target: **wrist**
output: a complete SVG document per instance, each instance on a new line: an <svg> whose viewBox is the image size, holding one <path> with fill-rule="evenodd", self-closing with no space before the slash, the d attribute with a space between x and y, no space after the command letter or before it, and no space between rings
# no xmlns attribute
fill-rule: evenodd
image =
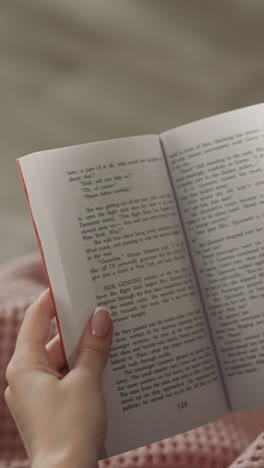
<svg viewBox="0 0 264 468"><path fill-rule="evenodd" d="M98 468L98 462L91 462L93 463L88 462L84 465L79 465L77 461L75 460L66 460L63 462L58 463L53 461L49 463L46 459L41 462L33 463L31 464L31 468L82 468Z"/></svg>
<svg viewBox="0 0 264 468"><path fill-rule="evenodd" d="M73 457L73 456L58 454L49 452L43 456L37 457L32 461L31 468L90 468L98 468L98 462L96 458L86 455L85 460L81 460L78 456Z"/></svg>

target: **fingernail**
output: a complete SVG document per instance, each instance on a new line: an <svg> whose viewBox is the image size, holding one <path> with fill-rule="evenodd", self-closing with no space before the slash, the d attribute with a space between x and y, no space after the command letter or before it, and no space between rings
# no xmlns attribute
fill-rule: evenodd
<svg viewBox="0 0 264 468"><path fill-rule="evenodd" d="M97 307L94 313L92 320L91 327L91 331L92 335L103 338L106 338L111 330L112 322L109 312L105 309L100 307Z"/></svg>

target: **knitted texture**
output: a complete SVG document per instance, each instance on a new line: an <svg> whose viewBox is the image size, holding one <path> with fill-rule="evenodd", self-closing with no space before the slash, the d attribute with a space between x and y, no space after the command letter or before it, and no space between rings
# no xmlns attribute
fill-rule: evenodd
<svg viewBox="0 0 264 468"><path fill-rule="evenodd" d="M264 410L239 413L232 413L214 422L171 438L111 458L100 462L100 468L108 467L113 468L161 468L264 468L264 424ZM47 285L40 258L38 254L16 261L14 261L0 268L0 393L0 468L24 468L29 466L28 460L15 425L4 401L3 394L6 386L5 375L5 369L12 355L17 335L25 310L37 297Z"/></svg>

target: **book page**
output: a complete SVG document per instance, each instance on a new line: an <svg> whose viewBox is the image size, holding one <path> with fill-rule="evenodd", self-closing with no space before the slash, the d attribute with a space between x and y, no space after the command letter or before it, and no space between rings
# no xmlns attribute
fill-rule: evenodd
<svg viewBox="0 0 264 468"><path fill-rule="evenodd" d="M238 410L262 407L264 403L264 259L264 105L262 104L207 119L169 131L162 135L162 139L185 227L204 300L205 300L223 370L232 408Z"/></svg>
<svg viewBox="0 0 264 468"><path fill-rule="evenodd" d="M77 347L76 334L72 335L71 328L79 331L79 337L88 318L84 311L88 308L92 288L97 304L109 308L114 322L114 337L109 361L104 373L104 385L109 421L109 432L105 443L108 456L164 438L216 418L228 410L204 314L193 275L174 199L158 137L149 136L124 139L55 150L36 154L36 159L56 239L72 309L72 321L61 308L59 315L65 341L73 346L66 349L71 364L75 361L69 352ZM35 206L36 223L40 213ZM50 249L46 242L43 254Z"/></svg>

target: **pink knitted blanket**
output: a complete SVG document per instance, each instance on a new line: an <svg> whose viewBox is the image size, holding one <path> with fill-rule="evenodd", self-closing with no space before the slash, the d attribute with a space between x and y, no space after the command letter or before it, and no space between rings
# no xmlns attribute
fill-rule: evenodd
<svg viewBox="0 0 264 468"><path fill-rule="evenodd" d="M100 468L107 466L118 468L155 468L227 468L264 468L264 410L250 412L230 414L210 424L151 445L111 458L100 463ZM18 330L25 310L29 305L47 285L39 254L28 257L8 264L0 268L0 319L1 323L0 332L1 341L0 366L0 384L1 388L0 397L0 468L20 468L29 466L25 452L18 433L3 399L3 394L6 384L4 375L6 366L12 354Z"/></svg>

